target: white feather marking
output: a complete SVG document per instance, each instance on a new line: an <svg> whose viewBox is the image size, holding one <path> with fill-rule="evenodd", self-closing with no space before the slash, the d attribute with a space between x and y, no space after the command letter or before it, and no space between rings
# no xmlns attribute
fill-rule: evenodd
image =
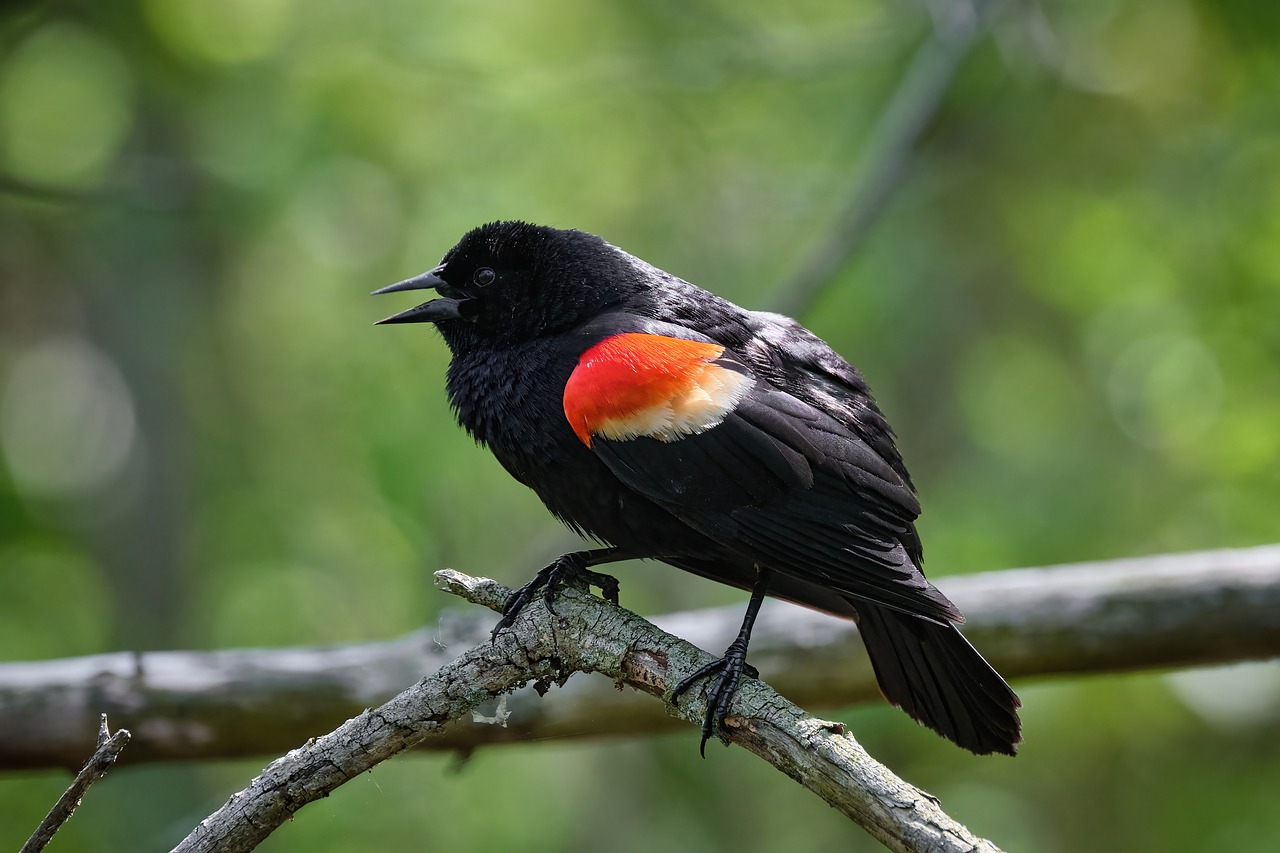
<svg viewBox="0 0 1280 853"><path fill-rule="evenodd" d="M614 440L627 440L645 436L666 442L676 441L685 436L704 432L720 424L736 407L755 384L755 378L709 362L693 377L689 386L662 402L601 423L594 431L597 435Z"/></svg>

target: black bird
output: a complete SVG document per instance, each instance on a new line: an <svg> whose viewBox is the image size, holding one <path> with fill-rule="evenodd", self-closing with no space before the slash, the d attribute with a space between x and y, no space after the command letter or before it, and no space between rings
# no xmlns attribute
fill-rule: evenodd
<svg viewBox="0 0 1280 853"><path fill-rule="evenodd" d="M913 718L972 752L1014 754L1021 737L1017 695L957 630L963 614L921 573L922 545L914 525L921 506L887 423L859 372L815 335L787 316L745 310L584 232L506 221L474 228L427 273L374 291L435 290L439 297L380 322L435 324L452 353L446 390L461 425L572 530L610 546L560 556L510 597L495 635L541 592L548 604L568 576L584 577L616 601L617 581L590 568L623 559L650 558L752 592L740 633L721 659L677 685L671 700L704 677L711 684L700 749L724 721L742 675L757 676L745 659L752 627L765 594L856 620L883 694Z"/></svg>

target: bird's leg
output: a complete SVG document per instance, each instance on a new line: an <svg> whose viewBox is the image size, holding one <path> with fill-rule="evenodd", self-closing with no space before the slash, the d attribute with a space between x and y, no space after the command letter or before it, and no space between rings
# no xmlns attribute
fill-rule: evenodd
<svg viewBox="0 0 1280 853"><path fill-rule="evenodd" d="M746 655L751 633L766 592L771 576L771 569L757 566L757 577L738 636L728 647L723 657L702 667L677 685L670 696L673 705L680 695L698 681L719 673L707 696L707 709L701 729L700 753L705 759L705 744L723 724L743 674L758 679L759 673L756 668L746 663Z"/></svg>
<svg viewBox="0 0 1280 853"><path fill-rule="evenodd" d="M505 603L502 616L492 633L492 637L513 624L521 610L540 593L546 606L554 615L554 598L562 587L568 582L575 579L600 588L605 599L615 604L619 602L619 584L615 577L605 574L591 571L589 567L635 558L636 554L623 548L612 547L573 552L562 555L537 573L531 581L511 593Z"/></svg>

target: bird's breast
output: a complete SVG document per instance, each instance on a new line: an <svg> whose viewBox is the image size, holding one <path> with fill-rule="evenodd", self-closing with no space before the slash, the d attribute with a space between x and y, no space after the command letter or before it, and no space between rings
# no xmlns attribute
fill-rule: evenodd
<svg viewBox="0 0 1280 853"><path fill-rule="evenodd" d="M686 539L699 537L664 510L626 486L574 432L564 410L565 387L583 352L566 347L558 350L545 345L493 352L479 356L455 357L449 371L448 394L459 421L476 440L488 447L505 469L520 482L532 489L553 514L574 528L600 540L624 547L641 547L647 535L672 528L658 538L684 548Z"/></svg>
<svg viewBox="0 0 1280 853"><path fill-rule="evenodd" d="M489 447L507 467L529 468L529 463L552 456L573 437L559 405L562 390L572 366L535 347L481 351L455 357L449 368L447 392L460 424L479 442Z"/></svg>

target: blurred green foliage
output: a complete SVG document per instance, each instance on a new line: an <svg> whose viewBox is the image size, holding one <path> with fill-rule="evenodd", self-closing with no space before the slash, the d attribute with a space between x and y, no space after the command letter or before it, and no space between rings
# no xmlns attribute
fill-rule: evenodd
<svg viewBox="0 0 1280 853"><path fill-rule="evenodd" d="M516 583L574 540L454 426L443 397L444 346L424 328L372 328L387 308L367 291L431 266L467 227L501 217L586 229L747 306L767 307L855 187L859 147L931 20L923 8L880 0L472 3L151 0L99 3L13 3L0 12L0 658L33 659L116 649L330 643L387 638L431 622L442 603L430 571L446 564ZM922 524L932 574L1275 541L1280 487L1280 7L1256 2L1079 2L1013 2L965 64L874 237L803 319L866 372L896 427L927 507ZM975 759L880 706L843 713L872 752L1007 850L1271 850L1280 831L1280 676L1274 663L1207 673L1081 679L1022 687L1027 741L1017 760ZM875 849L873 842L810 795L738 749L698 760L693 730L663 739L488 749L455 770L451 757L401 757L307 809L262 849L667 850ZM53 846L86 851L166 848L244 783L261 761L121 769L96 789ZM648 563L621 571L626 605L650 613L740 599L741 595ZM67 781L56 772L0 777L0 848L16 849Z"/></svg>

